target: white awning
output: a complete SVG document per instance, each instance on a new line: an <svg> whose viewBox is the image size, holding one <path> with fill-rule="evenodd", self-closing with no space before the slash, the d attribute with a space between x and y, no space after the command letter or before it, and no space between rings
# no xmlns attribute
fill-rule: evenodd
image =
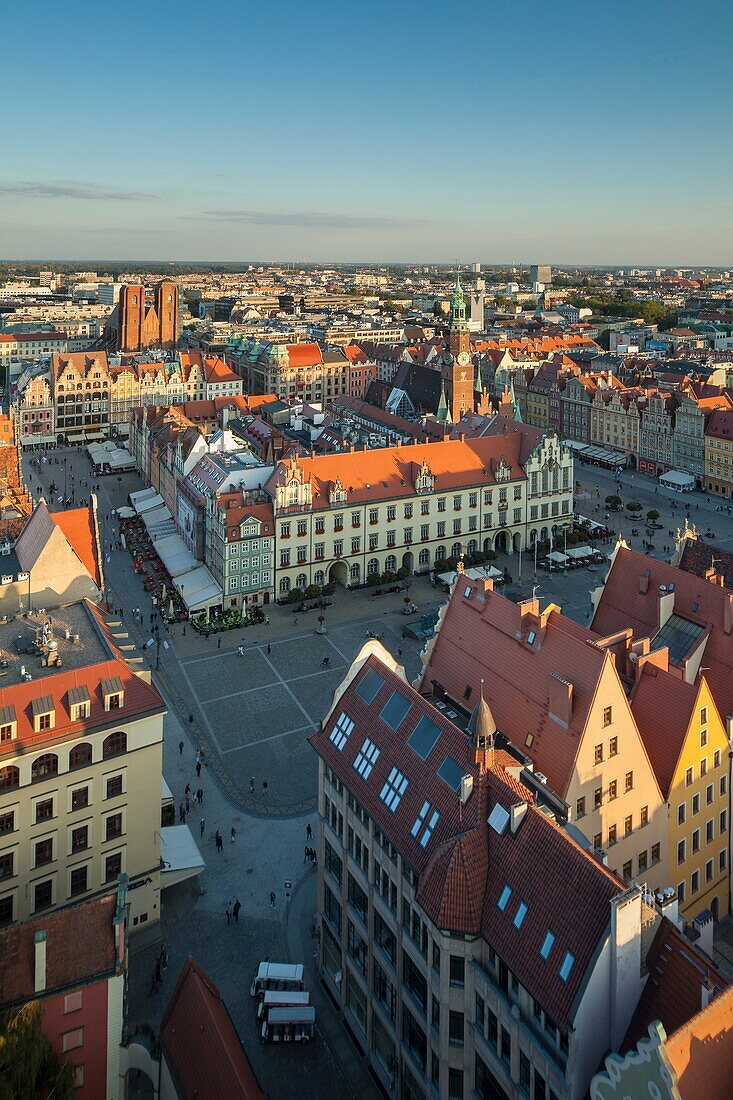
<svg viewBox="0 0 733 1100"><path fill-rule="evenodd" d="M171 534L156 541L155 550L170 576L176 578L196 568L200 565L198 561L185 545L178 534Z"/></svg>
<svg viewBox="0 0 733 1100"><path fill-rule="evenodd" d="M173 579L173 583L188 610L193 611L202 609L221 603L223 594L221 588L205 566L201 566Z"/></svg>
<svg viewBox="0 0 733 1100"><path fill-rule="evenodd" d="M588 546L569 548L567 552L568 557L576 560L594 556L594 550Z"/></svg>
<svg viewBox="0 0 733 1100"><path fill-rule="evenodd" d="M175 525L173 521L171 513L165 504L161 503L160 505L144 512L142 516L144 525L153 540L161 539L175 533Z"/></svg>
<svg viewBox="0 0 733 1100"><path fill-rule="evenodd" d="M695 487L695 479L692 475L678 471L668 471L659 478L660 483L668 487L685 490L693 490Z"/></svg>
<svg viewBox="0 0 733 1100"><path fill-rule="evenodd" d="M164 776L161 775L162 791L162 805L164 806L173 802L173 795L166 781Z"/></svg>
<svg viewBox="0 0 733 1100"><path fill-rule="evenodd" d="M142 500L137 501L133 500L132 502L138 515L144 515L146 512L164 505L164 501L161 495L153 491L152 495Z"/></svg>
<svg viewBox="0 0 733 1100"><path fill-rule="evenodd" d="M205 861L192 834L186 825L164 827L160 828L162 870L161 871L161 888L166 889L204 872L206 866Z"/></svg>
<svg viewBox="0 0 733 1100"><path fill-rule="evenodd" d="M468 579L472 580L485 579L483 578L498 579L503 578L504 575L502 571L490 565L483 566L471 567L464 570L464 576ZM448 586L452 586L458 575L457 570L435 575L437 580Z"/></svg>
<svg viewBox="0 0 733 1100"><path fill-rule="evenodd" d="M558 551L551 551L547 556L546 560L558 564L562 564L566 562L571 552L566 555Z"/></svg>

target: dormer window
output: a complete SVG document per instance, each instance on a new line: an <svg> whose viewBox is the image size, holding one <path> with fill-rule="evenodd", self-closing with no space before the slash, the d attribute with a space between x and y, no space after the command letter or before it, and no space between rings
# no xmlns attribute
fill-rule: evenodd
<svg viewBox="0 0 733 1100"><path fill-rule="evenodd" d="M36 733L52 729L55 727L55 708L53 700L51 696L45 696L33 700L31 705L33 718L33 728Z"/></svg>
<svg viewBox="0 0 733 1100"><path fill-rule="evenodd" d="M14 705L11 705L0 708L0 745L13 740L17 737L17 720Z"/></svg>
<svg viewBox="0 0 733 1100"><path fill-rule="evenodd" d="M119 677L102 680L101 684L102 694L104 702L104 710L107 712L120 709L124 704L124 691Z"/></svg>
<svg viewBox="0 0 733 1100"><path fill-rule="evenodd" d="M86 686L79 686L70 689L68 695L70 717L73 722L89 718L90 716L90 697L89 692Z"/></svg>

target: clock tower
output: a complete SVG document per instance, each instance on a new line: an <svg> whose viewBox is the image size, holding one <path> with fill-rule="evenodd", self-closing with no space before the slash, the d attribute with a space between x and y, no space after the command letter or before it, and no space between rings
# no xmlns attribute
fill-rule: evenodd
<svg viewBox="0 0 733 1100"><path fill-rule="evenodd" d="M443 376L446 382L451 418L454 423L458 422L463 414L474 409L474 367L471 355L470 336L466 319L466 303L458 274L451 302L451 321L448 333L448 349L443 359Z"/></svg>

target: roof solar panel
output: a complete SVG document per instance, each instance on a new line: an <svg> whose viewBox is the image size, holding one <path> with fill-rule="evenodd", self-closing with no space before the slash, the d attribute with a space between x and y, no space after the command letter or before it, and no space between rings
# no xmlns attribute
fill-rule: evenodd
<svg viewBox="0 0 733 1100"><path fill-rule="evenodd" d="M438 775L452 789L456 791L460 788L462 779L466 772L465 768L450 757L446 757L438 770Z"/></svg>
<svg viewBox="0 0 733 1100"><path fill-rule="evenodd" d="M368 669L365 675L356 687L356 693L366 704L371 704L381 688L385 684L385 679L373 669Z"/></svg>
<svg viewBox="0 0 733 1100"><path fill-rule="evenodd" d="M400 692L395 690L391 695L385 704L380 714L381 719L395 732L411 708L411 703Z"/></svg>
<svg viewBox="0 0 733 1100"><path fill-rule="evenodd" d="M427 759L429 754L439 739L441 731L428 717L423 716L417 724L407 743L423 760Z"/></svg>

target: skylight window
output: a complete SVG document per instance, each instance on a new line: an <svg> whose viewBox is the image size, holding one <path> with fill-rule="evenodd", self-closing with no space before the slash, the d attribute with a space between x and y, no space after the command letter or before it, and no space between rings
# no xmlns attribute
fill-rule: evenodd
<svg viewBox="0 0 733 1100"><path fill-rule="evenodd" d="M369 669L356 688L356 693L366 704L371 704L386 680L373 669Z"/></svg>
<svg viewBox="0 0 733 1100"><path fill-rule="evenodd" d="M345 712L342 712L332 730L329 739L335 746L338 751L341 751L346 743L354 727L354 722L347 716Z"/></svg>
<svg viewBox="0 0 733 1100"><path fill-rule="evenodd" d="M367 780L378 758L380 751L374 742L370 739L366 738L355 760L353 765L362 779Z"/></svg>
<svg viewBox="0 0 733 1100"><path fill-rule="evenodd" d="M549 956L555 941L555 936L549 929L545 936L540 952L542 959L546 961Z"/></svg>
<svg viewBox="0 0 733 1100"><path fill-rule="evenodd" d="M407 743L424 761L428 756L439 739L441 731L438 726L427 717L423 716L417 724Z"/></svg>
<svg viewBox="0 0 733 1100"><path fill-rule="evenodd" d="M567 982L575 961L575 958L570 951L566 951L562 964L559 971L560 981Z"/></svg>
<svg viewBox="0 0 733 1100"><path fill-rule="evenodd" d="M439 819L440 815L437 810L433 811L426 826L425 822L430 813L431 807L429 802L425 800L411 830L411 835L416 838L425 824L425 827L419 841L420 845L424 848L427 844Z"/></svg>
<svg viewBox="0 0 733 1100"><path fill-rule="evenodd" d="M520 929L521 927L527 912L527 906L524 902L520 902L513 921L513 924L516 929Z"/></svg>
<svg viewBox="0 0 733 1100"><path fill-rule="evenodd" d="M493 808L487 822L493 830L499 835L503 835L510 819L510 815L502 805L497 802Z"/></svg>
<svg viewBox="0 0 733 1100"><path fill-rule="evenodd" d="M392 730L396 731L411 708L410 702L398 691L393 691L391 695L382 709L380 717Z"/></svg>
<svg viewBox="0 0 733 1100"><path fill-rule="evenodd" d="M380 798L385 804L390 811L394 813L408 785L408 780L398 768L393 767L380 793Z"/></svg>
<svg viewBox="0 0 733 1100"><path fill-rule="evenodd" d="M466 769L450 757L446 757L438 770L438 775L449 787L455 791L460 790L462 778L466 773Z"/></svg>
<svg viewBox="0 0 733 1100"><path fill-rule="evenodd" d="M534 630L530 630L527 636L527 643L530 647L533 645L536 638L536 633Z"/></svg>
<svg viewBox="0 0 733 1100"><path fill-rule="evenodd" d="M498 904L499 909L503 912L507 905L512 892L511 888L507 884L503 889L499 899Z"/></svg>

